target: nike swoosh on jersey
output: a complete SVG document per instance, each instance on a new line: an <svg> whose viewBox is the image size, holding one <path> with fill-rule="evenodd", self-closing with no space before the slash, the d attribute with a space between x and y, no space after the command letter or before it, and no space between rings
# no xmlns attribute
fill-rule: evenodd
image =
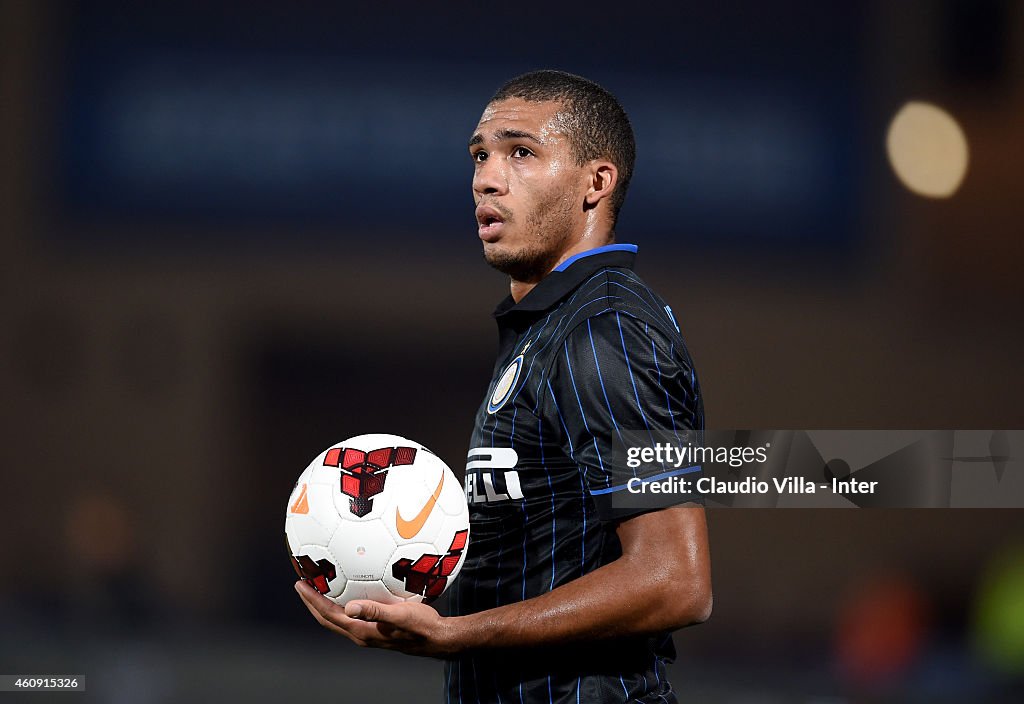
<svg viewBox="0 0 1024 704"><path fill-rule="evenodd" d="M405 539L410 539L419 533L429 516L440 495L444 482L445 472L442 470L441 477L435 490L424 506L416 516L411 520L405 520L402 516L400 512L396 510L396 527L400 536Z"/></svg>

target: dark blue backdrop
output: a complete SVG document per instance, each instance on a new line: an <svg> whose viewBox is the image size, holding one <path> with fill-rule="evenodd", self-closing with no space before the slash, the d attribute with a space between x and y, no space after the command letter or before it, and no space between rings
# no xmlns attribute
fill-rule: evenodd
<svg viewBox="0 0 1024 704"><path fill-rule="evenodd" d="M858 9L802 3L773 3L770 9L730 3L619 16L610 3L590 4L587 13L545 9L543 17L509 8L498 11L455 5L433 14L403 2L378 10L304 4L297 9L224 5L193 7L179 3L135 8L104 2L81 3L73 24L67 97L57 129L59 178L54 187L61 216L71 222L215 224L222 242L252 241L251 225L283 224L293 232L288 247L325 238L381 232L464 239L474 229L469 188L471 169L465 143L488 96L508 77L533 68L556 67L581 73L604 84L619 96L633 120L638 139L638 164L619 232L687 243L845 246L857 235L854 221L861 185L862 100L858 94L862 23ZM139 226L131 239L149 246L169 230ZM124 229L100 228L90 238L123 238Z"/></svg>

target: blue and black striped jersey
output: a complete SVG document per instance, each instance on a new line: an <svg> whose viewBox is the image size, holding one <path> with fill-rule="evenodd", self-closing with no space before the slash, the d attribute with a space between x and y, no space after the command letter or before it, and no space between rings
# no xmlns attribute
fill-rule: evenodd
<svg viewBox="0 0 1024 704"><path fill-rule="evenodd" d="M495 311L500 333L499 353L488 394L477 413L466 469L465 489L470 506L472 536L466 560L450 601L453 614L467 614L542 595L621 556L615 525L629 514L617 513L613 498L637 472L612 457L612 444L622 431L703 429L703 408L696 374L671 309L631 270L637 247L616 243L571 257L545 278L517 304L509 296ZM665 677L665 665L676 655L669 633L656 636L611 640L523 652L480 652L450 661L445 669L449 703L674 702L674 694Z"/></svg>

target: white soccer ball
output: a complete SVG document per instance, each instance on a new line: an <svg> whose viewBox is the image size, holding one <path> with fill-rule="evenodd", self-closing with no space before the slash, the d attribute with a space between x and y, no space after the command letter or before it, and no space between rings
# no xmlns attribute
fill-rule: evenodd
<svg viewBox="0 0 1024 704"><path fill-rule="evenodd" d="M365 434L337 443L317 456L299 477L287 503L285 529L287 543L296 574L339 605L354 599L370 599L386 603L432 601L442 594L462 569L469 537L469 515L464 491L451 469L438 457L418 443L396 435Z"/></svg>

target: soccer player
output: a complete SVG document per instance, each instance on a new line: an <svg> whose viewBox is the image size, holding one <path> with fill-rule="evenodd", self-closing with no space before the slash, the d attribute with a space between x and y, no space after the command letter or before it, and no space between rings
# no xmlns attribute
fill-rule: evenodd
<svg viewBox="0 0 1024 704"><path fill-rule="evenodd" d="M341 608L300 580L295 588L320 624L361 645L445 658L448 702L675 702L664 666L675 656L670 631L708 619L712 605L708 543L703 508L695 504L623 511L614 501L635 473L611 451L625 430L676 431L703 429L703 408L695 372L672 311L631 269L637 247L615 242L615 223L632 174L635 149L632 128L624 111L612 94L584 78L557 71L537 71L511 80L489 101L469 142L478 228L487 262L511 278L511 294L495 310L501 345L492 381L476 418L466 470L466 494L470 503L471 537L466 560L451 599L452 615L445 618L429 605L354 601Z"/></svg>

